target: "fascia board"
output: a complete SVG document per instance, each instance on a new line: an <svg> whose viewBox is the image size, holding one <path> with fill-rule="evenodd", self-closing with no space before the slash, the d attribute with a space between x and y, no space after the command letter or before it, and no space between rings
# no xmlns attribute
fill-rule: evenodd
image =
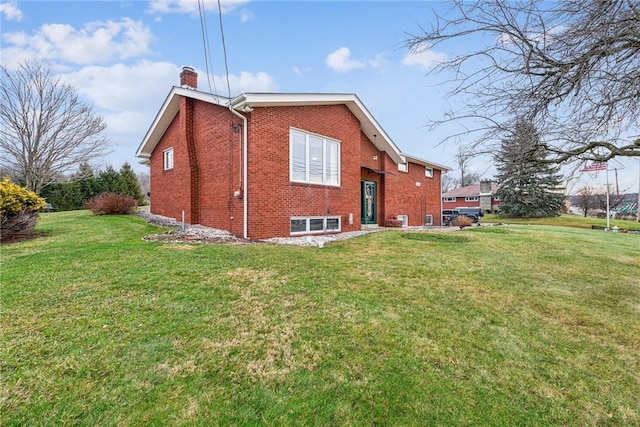
<svg viewBox="0 0 640 427"><path fill-rule="evenodd" d="M400 151L393 141L371 114L355 94L333 93L327 94L305 93L289 93L285 94L271 93L245 93L231 100L231 107L240 111L246 105L253 107L278 106L334 105L345 104L359 121L361 129L366 136L375 144L378 149L385 152L397 163L402 163Z"/></svg>
<svg viewBox="0 0 640 427"><path fill-rule="evenodd" d="M406 160L420 165L434 168L440 170L444 172L448 172L452 170L452 168L426 160L415 157L405 153L402 153L402 155Z"/></svg>
<svg viewBox="0 0 640 427"><path fill-rule="evenodd" d="M180 107L180 97L186 97L217 105L226 106L228 103L228 98L222 97L199 91L182 87L178 87L174 86L169 93L137 150L136 156L148 159L178 112Z"/></svg>

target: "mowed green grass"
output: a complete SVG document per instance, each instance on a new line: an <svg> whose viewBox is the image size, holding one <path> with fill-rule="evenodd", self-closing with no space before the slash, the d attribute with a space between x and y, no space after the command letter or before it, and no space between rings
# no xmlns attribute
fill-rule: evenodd
<svg viewBox="0 0 640 427"><path fill-rule="evenodd" d="M42 214L38 227L44 238L2 246L0 380L0 425L421 425L543 426L548 425L640 425L640 236L564 227L532 226L475 227L449 233L388 231L330 244L321 249L260 244L242 245L163 244L142 241L140 237L160 231L134 217L95 217L86 212Z"/></svg>
<svg viewBox="0 0 640 427"><path fill-rule="evenodd" d="M493 214L485 214L480 223L494 223L517 224L562 226L582 228L603 227L607 227L607 222L606 218L584 217L579 215L569 214L563 214L555 217L543 218L506 218ZM622 220L610 219L609 223L611 228L616 227L623 230L632 231L640 231L640 222L628 220Z"/></svg>

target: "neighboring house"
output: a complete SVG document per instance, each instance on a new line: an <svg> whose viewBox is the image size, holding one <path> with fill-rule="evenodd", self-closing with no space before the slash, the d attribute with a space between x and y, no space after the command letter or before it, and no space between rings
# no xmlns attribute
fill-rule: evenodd
<svg viewBox="0 0 640 427"><path fill-rule="evenodd" d="M354 231L366 226L384 225L387 219L396 216L409 226L440 225L441 174L450 168L402 153L355 94L304 94L246 93L231 99L196 90L198 76L191 67L184 67L180 77L181 87L173 87L137 151L137 156L146 159L150 167L150 212L181 220L183 213L187 223L203 225L226 230L249 239Z"/></svg>
<svg viewBox="0 0 640 427"><path fill-rule="evenodd" d="M492 183L489 181L484 181L477 185L473 185L464 187L442 194L442 209L454 209L460 207L479 207L488 212L494 212L501 201L495 196L498 188L497 184Z"/></svg>

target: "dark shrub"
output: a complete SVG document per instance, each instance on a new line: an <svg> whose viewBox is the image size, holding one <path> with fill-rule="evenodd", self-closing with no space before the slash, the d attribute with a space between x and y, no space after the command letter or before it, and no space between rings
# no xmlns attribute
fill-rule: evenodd
<svg viewBox="0 0 640 427"><path fill-rule="evenodd" d="M134 213L138 205L136 200L132 197L114 193L102 193L90 199L86 202L85 207L90 210L96 215L128 215Z"/></svg>
<svg viewBox="0 0 640 427"><path fill-rule="evenodd" d="M455 218L452 224L461 228L472 226L473 223L471 219L465 215L460 215L456 217Z"/></svg>
<svg viewBox="0 0 640 427"><path fill-rule="evenodd" d="M3 241L18 240L32 236L38 217L38 213L23 209L14 214L6 216L4 215L0 217L0 236Z"/></svg>

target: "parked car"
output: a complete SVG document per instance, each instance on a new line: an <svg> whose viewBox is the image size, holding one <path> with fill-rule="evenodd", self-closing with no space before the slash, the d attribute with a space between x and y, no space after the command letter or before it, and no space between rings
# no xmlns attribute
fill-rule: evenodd
<svg viewBox="0 0 640 427"><path fill-rule="evenodd" d="M461 213L459 214L465 215L470 218L472 222L476 223L478 222L480 217L484 216L484 210L478 207L460 207L455 209Z"/></svg>
<svg viewBox="0 0 640 427"><path fill-rule="evenodd" d="M457 210L442 210L442 225L445 226L450 226L456 217L461 215L461 213Z"/></svg>

